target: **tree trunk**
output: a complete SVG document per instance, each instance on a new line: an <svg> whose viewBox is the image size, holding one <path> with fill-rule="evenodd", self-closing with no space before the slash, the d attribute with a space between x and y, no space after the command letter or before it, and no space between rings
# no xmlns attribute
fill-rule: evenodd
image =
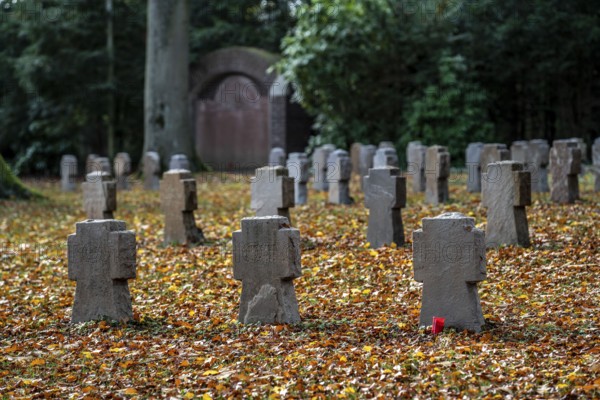
<svg viewBox="0 0 600 400"><path fill-rule="evenodd" d="M148 17L145 86L145 102L144 106L145 116L144 151L156 151L160 154L163 165L168 164L169 158L174 154L180 153L185 154L194 166L196 157L194 150L188 106L189 54L189 0L149 0L147 12Z"/></svg>
<svg viewBox="0 0 600 400"><path fill-rule="evenodd" d="M110 159L113 159L115 152L115 120L116 110L115 93L116 89L115 78L115 60L114 37L113 20L114 16L113 5L113 0L106 0L105 7L107 19L107 46L106 44L108 61L107 78L107 85L109 89L107 105L108 107L108 119L107 123L108 127L108 155Z"/></svg>
<svg viewBox="0 0 600 400"><path fill-rule="evenodd" d="M0 199L4 199L13 197L16 198L26 199L34 197L41 197L40 194L27 188L12 172L12 171L1 155L0 156Z"/></svg>

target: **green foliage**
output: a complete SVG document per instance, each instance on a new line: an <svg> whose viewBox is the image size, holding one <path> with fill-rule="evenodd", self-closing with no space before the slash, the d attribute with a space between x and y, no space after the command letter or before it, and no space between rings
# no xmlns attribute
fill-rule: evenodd
<svg viewBox="0 0 600 400"><path fill-rule="evenodd" d="M600 2L577 0L570 2L535 0L531 2L483 0L478 2L440 0L419 2L405 1L316 0L299 8L297 27L283 42L283 58L278 65L279 71L298 88L298 101L317 118L317 125L327 141L348 145L354 141L375 143L388 138L401 146L414 139L421 139L427 144L447 144L452 149L455 161L461 161L465 143L475 140L508 142L518 139L571 137L578 136L590 141L600 133L600 115L597 104L600 100L598 73L600 69Z"/></svg>
<svg viewBox="0 0 600 400"><path fill-rule="evenodd" d="M81 160L91 152L107 155L108 96L112 93L116 98L116 151L129 151L134 161L140 159L143 143L143 114L146 25L146 0L113 0L114 13L115 75L114 86L107 83L108 65L106 28L107 20L104 0L30 0L0 1L0 151L13 166L16 173L50 173L57 174L60 156L65 153L77 154ZM281 39L294 22L290 15L288 1L272 0L259 2L247 0L225 0L212 2L191 1L191 43L192 61L207 52L230 45L248 45L277 51Z"/></svg>
<svg viewBox="0 0 600 400"><path fill-rule="evenodd" d="M351 0L336 0L332 1L315 1L309 6L303 6L298 10L299 18L294 33L283 40L283 59L278 65L280 72L297 87L299 102L317 118L317 126L328 141L336 143L358 141L376 142L391 139L397 141L409 134L401 129L406 124L405 109L411 105L410 99L421 92L423 83L434 77L437 71L433 62L442 48L448 29L434 21L422 21L415 15L401 15L388 2L380 0L366 2Z"/></svg>
<svg viewBox="0 0 600 400"><path fill-rule="evenodd" d="M274 52L278 52L281 39L293 25L295 21L290 12L291 2L287 0L269 0L265 1L245 0L224 0L220 1L191 1L191 34L190 41L191 61L193 62L208 52L230 46L249 46L261 48Z"/></svg>
<svg viewBox="0 0 600 400"><path fill-rule="evenodd" d="M2 13L3 22L0 26L0 42L8 44L0 50L0 71L3 94L0 105L0 151L12 159L17 171L25 173L57 171L58 161L62 153L71 152L79 155L81 160L88 152L106 153L107 98L109 93L115 93L117 106L116 127L117 145L120 150L136 153L141 146L140 134L143 124L143 67L145 31L144 5L142 1L115 1L116 82L113 88L106 83L108 61L106 54L106 15L103 2L95 0L69 1L41 1L27 0L4 5Z"/></svg>
<svg viewBox="0 0 600 400"><path fill-rule="evenodd" d="M486 109L487 101L487 96L477 83L467 81L467 69L464 58L460 56L443 56L439 62L439 76L438 83L426 87L422 96L413 101L410 108L407 112L407 124L408 130L424 143L433 144L447 144L453 161L464 164L464 150L470 141L484 141L492 136L493 126L489 121ZM406 146L409 139L406 135L402 137L401 146Z"/></svg>

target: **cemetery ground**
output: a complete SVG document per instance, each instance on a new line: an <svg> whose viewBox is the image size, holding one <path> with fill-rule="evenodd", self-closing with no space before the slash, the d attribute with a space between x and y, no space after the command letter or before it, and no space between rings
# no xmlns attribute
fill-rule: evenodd
<svg viewBox="0 0 600 400"><path fill-rule="evenodd" d="M66 237L75 231L75 223L85 219L80 193L59 193L58 183L30 182L46 196L46 200L0 202L0 218L0 392L4 398L59 397L87 398L122 397L228 398L233 397L280 398L365 398L380 397L592 398L600 396L600 218L600 199L589 174L582 180L582 200L573 205L550 204L549 193L533 193L533 204L527 208L532 248L508 247L487 251L487 280L478 285L486 323L481 334L445 330L437 336L418 326L422 286L413 280L411 237L423 218L454 210L473 217L478 228L486 222L479 194L467 194L463 177L450 183L450 203L433 207L424 204L424 196L408 190L407 206L402 213L407 244L371 250L366 244L367 214L356 176L352 182L353 206L326 205L327 193L310 190L308 204L291 209L292 221L301 233L303 276L294 281L302 320L298 325L270 326L240 325L237 320L241 283L233 279L231 237L243 217L251 216L249 176L198 175L198 209L195 217L208 242L196 247L162 245L163 223L158 192L143 192L138 181L131 192L119 192L116 216L137 234L137 279L130 280L135 320L126 324L109 321L69 324L76 283L67 278Z"/></svg>

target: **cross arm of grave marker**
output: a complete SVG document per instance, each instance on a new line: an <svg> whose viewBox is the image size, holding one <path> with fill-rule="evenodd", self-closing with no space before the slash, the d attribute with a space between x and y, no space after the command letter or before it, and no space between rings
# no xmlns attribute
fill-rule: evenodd
<svg viewBox="0 0 600 400"><path fill-rule="evenodd" d="M514 206L524 206L531 205L531 171L525 171L521 170L519 171L513 171L513 178L516 183L515 186L515 191Z"/></svg>
<svg viewBox="0 0 600 400"><path fill-rule="evenodd" d="M111 250L110 263L110 275L112 280L123 279L136 279L136 254L135 250L136 244L136 237L134 231L127 231L110 232L109 236L109 246Z"/></svg>

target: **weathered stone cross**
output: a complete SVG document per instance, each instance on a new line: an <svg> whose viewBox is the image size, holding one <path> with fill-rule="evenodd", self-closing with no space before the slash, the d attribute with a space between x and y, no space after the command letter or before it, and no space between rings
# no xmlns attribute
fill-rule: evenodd
<svg viewBox="0 0 600 400"><path fill-rule="evenodd" d="M204 239L202 230L196 226L194 215L194 211L198 208L197 201L196 182L189 170L171 170L163 173L163 179L160 184L160 193L161 207L165 217L164 237L165 243L202 243Z"/></svg>
<svg viewBox="0 0 600 400"><path fill-rule="evenodd" d="M566 140L555 140L551 149L549 157L550 173L552 177L551 194L551 201L558 203L572 203L579 198L579 188L578 175L581 171L582 153L580 148L577 142L568 139Z"/></svg>
<svg viewBox="0 0 600 400"><path fill-rule="evenodd" d="M504 244L517 244L527 248L530 244L527 218L525 206L531 205L531 172L526 170L522 163L515 161L501 161L494 163L488 164L487 172L483 174L482 183L482 205L487 208L486 243L488 247L497 247Z"/></svg>
<svg viewBox="0 0 600 400"><path fill-rule="evenodd" d="M158 153L153 151L149 151L145 153L143 162L144 184L144 188L147 190L158 190L160 185L160 181L159 177L160 171L160 157Z"/></svg>
<svg viewBox="0 0 600 400"><path fill-rule="evenodd" d="M486 278L485 259L485 240L483 231L475 227L474 220L459 213L446 213L433 218L423 218L422 223L423 228L413 232L413 257L414 279L423 283L422 304L420 316L420 326L431 326L433 316L445 318L445 325L461 330L466 329L479 332L484 322L476 283Z"/></svg>
<svg viewBox="0 0 600 400"><path fill-rule="evenodd" d="M309 162L306 154L301 152L294 152L289 154L289 157L287 161L287 168L290 176L294 181L294 186L295 204L299 205L306 204L308 192L307 189L307 184L310 174L309 168L310 168Z"/></svg>
<svg viewBox="0 0 600 400"><path fill-rule="evenodd" d="M288 172L287 168L280 166L269 166L256 169L256 173L251 182L251 208L256 211L256 216L270 216L277 215L285 217L290 221L289 207L294 207L294 179L288 176Z"/></svg>
<svg viewBox="0 0 600 400"><path fill-rule="evenodd" d="M86 182L82 183L83 191L83 197L84 209L88 219L113 219L113 212L117 209L116 190L116 184L112 179L109 173L100 171L86 174Z"/></svg>
<svg viewBox="0 0 600 400"><path fill-rule="evenodd" d="M396 243L398 245L404 244L404 236L402 219L401 214L401 208L406 206L406 178L401 176L399 168L391 167L383 167L381 168L374 168L369 170L369 175L364 177L365 204L369 211L369 217L367 233L367 240L372 248L378 248L386 244Z"/></svg>
<svg viewBox="0 0 600 400"><path fill-rule="evenodd" d="M448 179L450 175L450 155L446 147L436 145L428 147L426 154L426 166L425 170L426 180L426 184L425 199L427 203L435 205L449 201Z"/></svg>
<svg viewBox="0 0 600 400"><path fill-rule="evenodd" d="M279 216L244 218L241 223L242 229L233 233L233 252L234 278L242 282L242 290L238 320L243 323L264 323L269 324L296 323L300 321L298 305L292 280L301 276L300 235L298 230L290 227L286 218Z"/></svg>
<svg viewBox="0 0 600 400"><path fill-rule="evenodd" d="M77 282L76 291L72 314L71 322L75 323L99 319L106 317L120 321L125 321L133 318L131 299L127 279L136 279L136 240L134 231L127 231L125 222L114 220L90 220L76 224L76 233L68 236L68 278Z"/></svg>
<svg viewBox="0 0 600 400"><path fill-rule="evenodd" d="M77 186L76 181L78 170L78 165L77 158L73 155L63 155L61 159L60 165L61 177L61 187L62 191L67 192L71 192L76 190Z"/></svg>
<svg viewBox="0 0 600 400"><path fill-rule="evenodd" d="M349 188L349 181L351 177L352 166L350 158L345 150L338 149L331 153L328 159L327 178L329 187L328 198L328 202L331 204L344 204L348 205L353 203L354 201L350 195Z"/></svg>

